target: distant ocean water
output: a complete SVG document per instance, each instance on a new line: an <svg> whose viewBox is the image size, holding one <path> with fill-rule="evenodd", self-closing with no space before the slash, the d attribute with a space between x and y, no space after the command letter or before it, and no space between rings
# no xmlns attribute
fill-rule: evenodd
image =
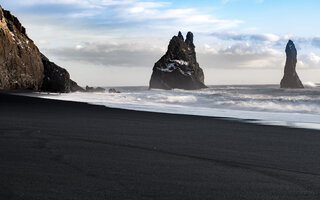
<svg viewBox="0 0 320 200"><path fill-rule="evenodd" d="M255 123L267 124L316 129L320 129L320 84L305 83L306 89L279 89L279 85L248 85L210 86L209 88L195 91L188 91L176 89L167 91L165 90L148 90L148 87L116 87L121 93L119 94L107 93L81 93L79 92L67 94L58 94L36 93L30 95L44 98L83 102L115 108L120 108L133 110L195 115L233 118L240 119Z"/></svg>

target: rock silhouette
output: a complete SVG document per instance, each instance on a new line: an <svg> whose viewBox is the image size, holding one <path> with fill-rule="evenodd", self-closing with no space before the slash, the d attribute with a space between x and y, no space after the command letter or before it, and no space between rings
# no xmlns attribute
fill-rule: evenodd
<svg viewBox="0 0 320 200"><path fill-rule="evenodd" d="M117 91L115 88L111 88L107 91L110 93L120 93L120 91Z"/></svg>
<svg viewBox="0 0 320 200"><path fill-rule="evenodd" d="M107 90L105 88L99 87L94 87L86 86L85 91L86 92L104 92Z"/></svg>
<svg viewBox="0 0 320 200"><path fill-rule="evenodd" d="M58 66L54 63L50 61L49 60L49 59L42 54L41 53L42 60L44 67L44 77L41 89L42 91L51 92L67 93L70 92L70 76L67 70Z"/></svg>
<svg viewBox="0 0 320 200"><path fill-rule="evenodd" d="M81 87L74 81L70 79L70 92L85 92L85 89Z"/></svg>
<svg viewBox="0 0 320 200"><path fill-rule="evenodd" d="M176 88L190 90L205 88L203 71L197 62L196 57L195 46L193 42L193 34L189 31L185 41L180 31L178 35L173 37L170 42L166 53L154 66L153 71L150 82L149 88L166 89L168 90Z"/></svg>
<svg viewBox="0 0 320 200"><path fill-rule="evenodd" d="M303 84L302 84L296 71L297 55L297 51L293 42L294 41L289 40L287 44L285 52L286 52L286 62L284 72L284 76L282 80L281 79L280 87L283 88L304 88Z"/></svg>

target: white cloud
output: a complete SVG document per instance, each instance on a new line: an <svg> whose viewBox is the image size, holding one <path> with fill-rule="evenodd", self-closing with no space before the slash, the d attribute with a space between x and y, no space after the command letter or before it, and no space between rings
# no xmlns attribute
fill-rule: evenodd
<svg viewBox="0 0 320 200"><path fill-rule="evenodd" d="M311 62L315 64L319 64L320 62L320 57L315 54L312 52L311 52L308 57L308 58Z"/></svg>
<svg viewBox="0 0 320 200"><path fill-rule="evenodd" d="M310 54L304 54L300 56L299 55L299 60L298 65L304 68L320 68L320 56L319 56L312 52L308 53Z"/></svg>
<svg viewBox="0 0 320 200"><path fill-rule="evenodd" d="M21 6L21 11L31 15L35 15L39 12L43 15L49 16L53 18L61 18L65 19L69 17L76 19L78 18L78 23L82 23L87 20L91 20L90 22L100 26L103 25L113 28L125 24L137 24L141 26L150 27L161 29L170 29L180 27L184 30L198 29L204 31L226 29L238 26L243 21L236 19L221 19L216 17L210 13L204 13L198 9L185 7L186 8L172 8L170 2L166 1L161 1L157 2L149 0L145 1L139 0L59 0L26 0L18 3L18 0L11 0L10 3L13 6ZM44 8L48 10L48 13L44 12ZM55 6L51 9L50 5ZM32 7L31 11L27 10Z"/></svg>
<svg viewBox="0 0 320 200"><path fill-rule="evenodd" d="M280 40L282 38L279 36L274 34L268 33L252 34L248 34L233 32L214 32L216 33L212 33L211 35L219 39L226 40L245 41L250 41L269 42L275 42Z"/></svg>

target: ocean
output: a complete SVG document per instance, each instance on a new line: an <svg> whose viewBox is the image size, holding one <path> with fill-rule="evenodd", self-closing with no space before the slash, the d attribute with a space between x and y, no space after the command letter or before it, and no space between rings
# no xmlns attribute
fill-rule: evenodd
<svg viewBox="0 0 320 200"><path fill-rule="evenodd" d="M141 111L147 111L168 113L218 117L246 120L246 122L303 128L320 129L320 84L307 83L305 89L280 89L278 85L237 85L211 86L206 89L191 91L181 90L177 89L173 90L148 90L148 87L113 87L122 93L83 93L79 92L66 94L40 93L27 94L25 95L53 99L82 102L114 108L118 108ZM106 87L107 90L111 87Z"/></svg>

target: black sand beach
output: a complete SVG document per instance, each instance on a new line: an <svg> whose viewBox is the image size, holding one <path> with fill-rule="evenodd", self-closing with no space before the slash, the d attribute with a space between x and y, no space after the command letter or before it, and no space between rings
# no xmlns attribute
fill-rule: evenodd
<svg viewBox="0 0 320 200"><path fill-rule="evenodd" d="M320 199L320 131L258 125L228 120L204 117L137 112L76 103L0 94L0 199L29 199L33 200L56 199L84 199L88 200L103 199L117 200L132 199L140 200L147 199L200 199L257 200L264 199L313 200Z"/></svg>

